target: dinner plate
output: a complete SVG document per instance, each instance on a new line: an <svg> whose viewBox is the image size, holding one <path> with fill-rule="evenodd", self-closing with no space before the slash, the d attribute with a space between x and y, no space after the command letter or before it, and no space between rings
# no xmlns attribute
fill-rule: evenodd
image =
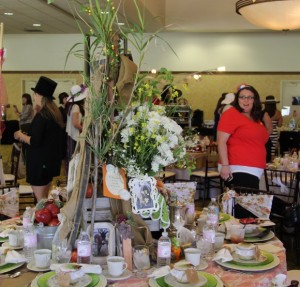
<svg viewBox="0 0 300 287"><path fill-rule="evenodd" d="M26 262L23 262L19 263L7 263L0 265L0 274L4 274L5 273L13 270L18 268L24 264Z"/></svg>
<svg viewBox="0 0 300 287"><path fill-rule="evenodd" d="M49 278L55 274L55 272L47 272L47 273L39 275L40 276L35 277L31 283L31 287L48 287L47 282L48 278ZM105 277L102 275L93 274L89 274L92 278L92 282L86 287L104 287L107 285L107 281Z"/></svg>
<svg viewBox="0 0 300 287"><path fill-rule="evenodd" d="M204 259L201 258L200 264L197 266L196 267L197 272L198 271L206 269L208 266L208 262Z"/></svg>
<svg viewBox="0 0 300 287"><path fill-rule="evenodd" d="M206 278L207 280L206 284L200 287L223 287L223 283L219 277L209 273L201 271L198 271L198 273ZM152 287L174 287L169 285L164 281L164 277L160 277L162 278L153 279L155 278L150 278L149 282L149 286ZM36 286L31 286L34 287Z"/></svg>
<svg viewBox="0 0 300 287"><path fill-rule="evenodd" d="M244 242L251 243L260 242L267 241L274 238L275 236L274 232L272 231L270 231L267 235L261 238L257 237L246 237L244 238Z"/></svg>
<svg viewBox="0 0 300 287"><path fill-rule="evenodd" d="M39 268L35 266L35 262L33 261L29 262L27 265L27 269L28 269L35 272L42 272L49 271L50 269L50 264L49 267L43 268Z"/></svg>
<svg viewBox="0 0 300 287"><path fill-rule="evenodd" d="M206 277L202 275L198 274L199 281L196 283L182 283L178 282L174 276L170 274L169 274L164 277L164 279L165 283L170 286L175 287L200 287L205 286L205 285L207 282L208 281Z"/></svg>
<svg viewBox="0 0 300 287"><path fill-rule="evenodd" d="M219 265L229 269L237 270L242 271L246 271L257 272L269 270L279 265L280 261L277 255L262 251L262 254L268 258L267 262L262 262L261 265L257 265L253 266L254 265L249 265L240 264L237 262L227 261L229 262L223 262L220 260L214 261Z"/></svg>
<svg viewBox="0 0 300 287"><path fill-rule="evenodd" d="M19 250L23 249L23 245L17 246L13 246L9 245L9 242L5 242L1 245L3 246L11 248L9 249Z"/></svg>
<svg viewBox="0 0 300 287"><path fill-rule="evenodd" d="M270 259L261 253L259 259L244 260L240 259L239 255L236 253L234 252L231 254L233 258L234 259L230 262L235 262L236 264L250 266L248 265L255 266L260 265L266 263L267 263L268 259L270 262Z"/></svg>
<svg viewBox="0 0 300 287"><path fill-rule="evenodd" d="M126 269L123 273L122 275L115 277L109 274L108 271L109 270L103 270L102 274L104 275L106 279L114 281L117 281L127 279L131 277L132 276L132 272L130 270Z"/></svg>
<svg viewBox="0 0 300 287"><path fill-rule="evenodd" d="M229 220L230 219L230 215L225 213L219 213L219 223L221 223Z"/></svg>

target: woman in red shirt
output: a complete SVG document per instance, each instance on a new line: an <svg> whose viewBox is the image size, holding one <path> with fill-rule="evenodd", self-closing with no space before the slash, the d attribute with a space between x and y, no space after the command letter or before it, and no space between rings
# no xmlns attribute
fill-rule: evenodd
<svg viewBox="0 0 300 287"><path fill-rule="evenodd" d="M255 188L259 189L259 181L264 169L266 165L266 152L265 145L268 139L269 135L267 130L260 119L262 109L259 95L254 87L247 85L240 85L234 101L232 107L223 112L218 125L217 134L217 138L219 154L221 166L220 173L222 178L226 181L231 180L230 183L236 186L241 186Z"/></svg>

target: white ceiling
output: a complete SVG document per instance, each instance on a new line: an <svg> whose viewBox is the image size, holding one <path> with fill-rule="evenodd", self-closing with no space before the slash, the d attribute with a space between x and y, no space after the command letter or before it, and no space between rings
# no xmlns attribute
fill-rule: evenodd
<svg viewBox="0 0 300 287"><path fill-rule="evenodd" d="M238 0L137 0L142 9L145 20L146 28L146 32L153 32L159 29L170 32L174 31L181 32L256 32L264 30L249 23L241 16L235 13L235 4ZM0 22L4 22L4 34L44 33L49 34L57 34L80 33L69 6L74 7L74 0L55 0L54 4L48 5L46 0L0 0ZM116 5L120 4L120 14L126 13L128 21L137 21L133 0L112 0ZM3 12L13 12L14 16L5 16ZM33 23L42 23L41 27L33 27ZM79 0L82 2L89 2L83 0Z"/></svg>

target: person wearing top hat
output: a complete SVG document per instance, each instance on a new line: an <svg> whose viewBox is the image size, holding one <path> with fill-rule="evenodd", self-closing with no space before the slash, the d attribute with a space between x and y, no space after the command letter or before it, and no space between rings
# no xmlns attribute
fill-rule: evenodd
<svg viewBox="0 0 300 287"><path fill-rule="evenodd" d="M281 127L283 123L283 118L280 111L278 110L276 104L280 102L278 101L277 101L273 95L268 95L266 98L265 102L263 102L266 108L262 111L267 113L271 119L273 129L271 135L270 133L270 138L272 143L271 152L271 157L275 156L276 151L278 144L278 140L279 136L278 132L277 127Z"/></svg>
<svg viewBox="0 0 300 287"><path fill-rule="evenodd" d="M67 139L67 158L68 162L71 160L80 134L82 130L83 122L83 118L85 114L84 109L84 102L87 95L87 88L83 85L74 85L71 89L66 109L67 109L67 116L66 131L68 136Z"/></svg>
<svg viewBox="0 0 300 287"><path fill-rule="evenodd" d="M34 92L34 101L40 108L34 117L27 135L20 131L14 132L14 138L27 144L26 167L26 179L31 185L37 201L48 197L48 193L50 188L53 177L60 175L62 145L61 141L62 137L62 133L64 125L62 116L56 104L55 105L53 95L57 85L55 81L41 75L35 87L31 88Z"/></svg>

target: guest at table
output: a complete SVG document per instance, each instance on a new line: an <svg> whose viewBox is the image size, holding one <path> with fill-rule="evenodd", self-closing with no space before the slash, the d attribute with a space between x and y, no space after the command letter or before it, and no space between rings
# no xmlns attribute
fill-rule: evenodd
<svg viewBox="0 0 300 287"><path fill-rule="evenodd" d="M53 100L54 100L53 94L58 83L46 77L42 76L37 83L35 88L31 88L34 92L34 100L37 105L41 107L40 111L36 113L31 124L28 134L28 136L20 131L14 132L14 138L27 144L26 177L26 179L31 185L37 201L48 197L48 193L50 188L53 177L60 175L61 161L61 147L62 129L64 125L61 113Z"/></svg>
<svg viewBox="0 0 300 287"><path fill-rule="evenodd" d="M278 110L276 104L280 101L276 101L275 97L273 95L269 95L268 97L267 95L265 102L264 101L265 107L266 108L262 111L267 113L271 119L272 123L272 132L270 135L270 139L272 143L271 152L271 156L274 157L278 146L278 140L279 136L277 128L282 126L283 122L283 118L280 111Z"/></svg>
<svg viewBox="0 0 300 287"><path fill-rule="evenodd" d="M238 89L235 100L232 104L233 107L225 111L220 118L217 130L217 138L220 161L220 176L226 181L235 186L241 186L255 188L259 189L259 181L264 169L266 165L266 152L265 145L269 137L268 133L261 120L261 104L259 95L256 89L252 86L243 84Z"/></svg>

